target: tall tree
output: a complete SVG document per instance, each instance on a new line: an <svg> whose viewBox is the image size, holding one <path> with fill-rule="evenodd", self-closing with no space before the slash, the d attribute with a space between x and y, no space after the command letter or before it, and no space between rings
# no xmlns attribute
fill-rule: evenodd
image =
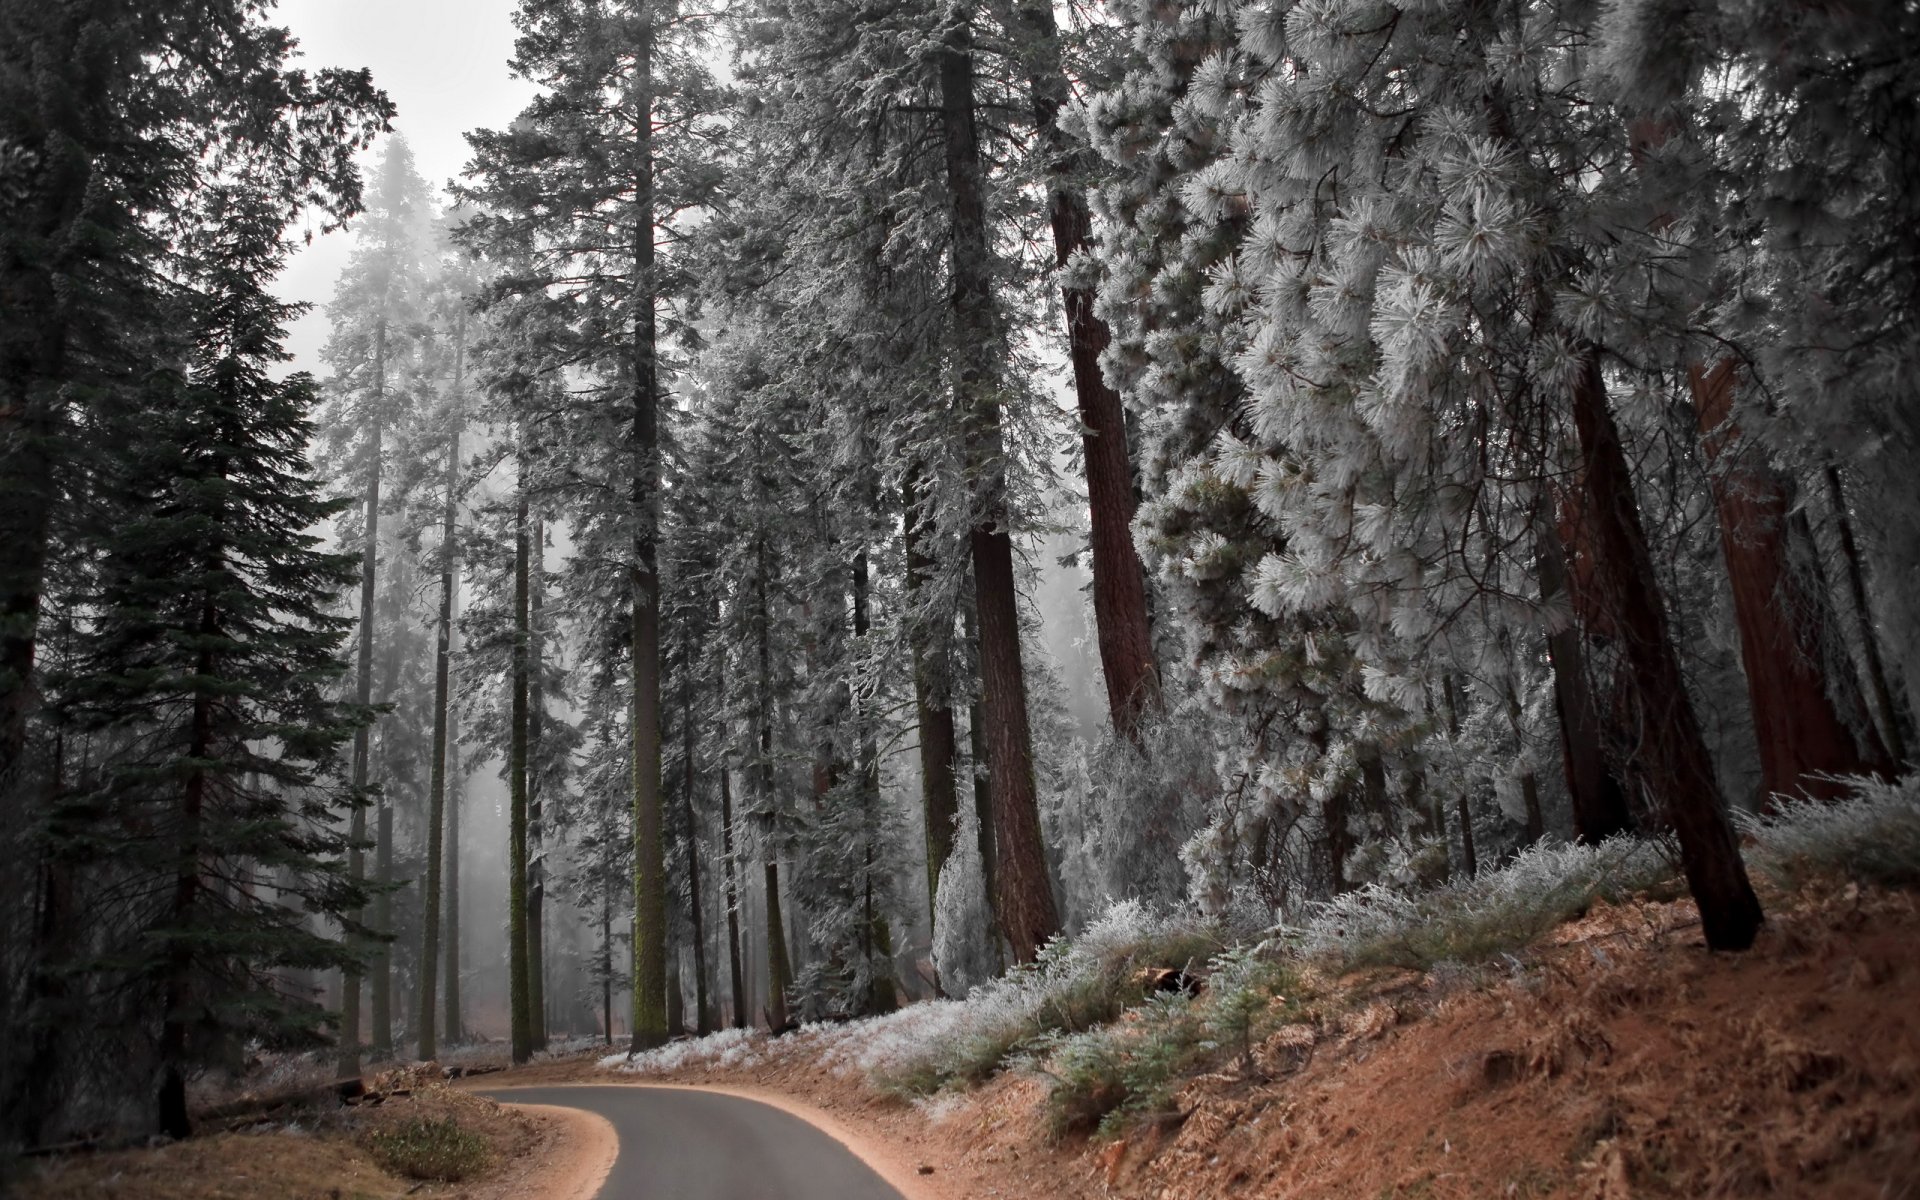
<svg viewBox="0 0 1920 1200"><path fill-rule="evenodd" d="M455 587L458 568L457 529L465 380L466 328L465 297L458 297L454 323L454 375L445 406L446 458L439 553L439 604L436 628L435 674L423 910L422 948L416 1024L419 1058L432 1061L438 1054L438 982L441 972L442 859L456 852L443 831L451 822L449 758L456 754L450 734L450 675ZM458 1037L457 1022L449 1022L444 1030L450 1042ZM453 981L449 980L448 996L454 995ZM453 905L450 885L448 911Z"/></svg>
<svg viewBox="0 0 1920 1200"><path fill-rule="evenodd" d="M324 551L309 530L338 510L324 499L305 458L314 392L309 376L274 381L288 307L263 290L285 257L283 210L242 175L195 198L176 304L180 369L156 373L140 405L120 418L139 447L103 480L122 519L104 548L92 624L64 708L74 727L118 736L129 749L99 776L94 802L126 817L112 853L120 868L142 880L133 921L114 930L92 969L112 972L151 1003L142 1021L155 1027L156 1128L176 1138L189 1133L185 1080L247 1036L320 1040L318 1006L282 992L275 970L335 968L355 957L351 947L306 928L304 909L335 916L353 931L350 911L365 898L334 857L342 840L327 824L345 797L325 777L337 750L372 714L328 696L339 675L346 624L327 609L353 574L353 556Z"/></svg>
<svg viewBox="0 0 1920 1200"><path fill-rule="evenodd" d="M1017 0L1011 24L1025 37L1020 56L1026 71L1048 190L1048 208L1067 330L1069 357L1082 429L1082 453L1089 508L1095 625L1114 732L1138 742L1141 716L1159 705L1161 688L1150 630L1144 570L1134 546L1131 528L1136 506L1124 407L1118 391L1103 376L1100 360L1111 344L1111 331L1095 310L1095 291L1089 279L1074 274L1074 257L1091 248L1091 214L1081 182L1091 164L1089 150L1066 140L1059 120L1070 99L1070 82L1063 59L1062 39L1050 0Z"/></svg>
<svg viewBox="0 0 1920 1200"><path fill-rule="evenodd" d="M952 349L958 364L956 400L967 428L968 465L974 488L974 524L969 536L978 620L986 747L992 772L996 916L1018 962L1029 962L1060 927L1041 839L1021 649L1006 459L996 347L1003 345L993 306L985 173L977 131L970 13L961 5L945 13L938 57L941 125L946 155L953 318Z"/></svg>
<svg viewBox="0 0 1920 1200"><path fill-rule="evenodd" d="M164 237L215 179L230 171L286 218L311 203L331 222L359 211L361 182L353 160L393 110L363 73L293 70L291 38L264 23L254 5L213 1L154 9L120 5L104 9L10 6L0 16L0 131L9 183L0 196L0 834L28 855L0 927L9 947L0 984L10 1036L0 1054L0 1124L33 1136L63 1120L66 1096L84 1089L80 1070L51 1066L61 1044L91 1018L61 999L59 957L78 946L76 868L44 843L44 802L57 755L35 719L47 697L41 639L57 570L98 534L90 466L131 449L92 440L106 425L97 418L127 393L160 353L155 341L175 315L161 302L172 251ZM24 1070L22 1053L50 1068Z"/></svg>

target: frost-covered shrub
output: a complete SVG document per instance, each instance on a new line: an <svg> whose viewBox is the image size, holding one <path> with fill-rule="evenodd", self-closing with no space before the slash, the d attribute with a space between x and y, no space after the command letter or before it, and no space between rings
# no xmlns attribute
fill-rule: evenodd
<svg viewBox="0 0 1920 1200"><path fill-rule="evenodd" d="M1115 1133L1126 1120L1165 1108L1176 1079L1215 1046L1206 1037L1205 1023L1190 997L1179 993L1156 996L1128 1014L1128 1020L1073 1034L1055 1034L1036 1040L1027 1065L1052 1081L1047 1104L1050 1132L1056 1137L1075 1132Z"/></svg>
<svg viewBox="0 0 1920 1200"><path fill-rule="evenodd" d="M1830 804L1810 799L1784 799L1766 816L1740 816L1743 829L1753 840L1752 857L1760 868L1783 883L1796 884L1814 875L1836 875L1888 886L1920 886L1920 773L1889 783L1869 778L1853 781L1854 798Z"/></svg>
<svg viewBox="0 0 1920 1200"><path fill-rule="evenodd" d="M674 1041L655 1049L631 1056L623 1052L606 1055L597 1063L601 1068L643 1074L660 1074L695 1066L704 1066L709 1069L722 1069L754 1065L764 1057L775 1043L763 1032L750 1029L728 1028L701 1038Z"/></svg>
<svg viewBox="0 0 1920 1200"><path fill-rule="evenodd" d="M1245 945L1222 952L1208 964L1205 989L1193 996L1181 992L1154 995L1116 1021L1078 1033L1056 1033L1035 1040L1024 1059L1026 1066L1049 1079L1048 1114L1053 1135L1092 1130L1108 1136L1138 1116L1168 1109L1179 1083L1206 1062L1230 1057L1245 1071L1254 1071L1253 1046L1274 1028L1298 1015L1286 1001L1299 979L1287 966Z"/></svg>
<svg viewBox="0 0 1920 1200"><path fill-rule="evenodd" d="M976 987L963 1002L914 1006L911 1026L904 1017L884 1018L900 1024L865 1029L870 1043L860 1052L863 1069L883 1088L909 1094L922 1094L953 1082L979 1081L998 1069L1019 1047L1048 1032L1084 1030L1112 1019L1145 996L1142 968L1198 966L1221 948L1219 932L1186 916L1165 914L1134 900L1114 904L1074 939L1056 939L1045 947L1036 961Z"/></svg>
<svg viewBox="0 0 1920 1200"><path fill-rule="evenodd" d="M1504 866L1424 892L1408 892L1371 884L1319 905L1316 915L1295 933L1302 953L1332 956L1347 968L1387 964L1425 970L1442 961L1472 963L1522 948L1558 924L1582 912L1598 898L1617 900L1671 878L1672 868L1655 844L1621 836L1594 847L1546 841L1525 849Z"/></svg>

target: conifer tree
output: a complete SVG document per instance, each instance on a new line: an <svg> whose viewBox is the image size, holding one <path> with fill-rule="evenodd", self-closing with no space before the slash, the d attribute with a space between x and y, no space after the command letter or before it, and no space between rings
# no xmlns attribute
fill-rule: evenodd
<svg viewBox="0 0 1920 1200"><path fill-rule="evenodd" d="M354 556L325 552L309 530L338 510L322 496L305 458L314 393L310 378L271 379L290 307L263 292L283 260L282 212L244 177L202 193L180 276L178 366L155 375L137 408L121 417L139 445L104 481L122 521L104 547L92 623L62 713L75 728L112 736L127 748L99 777L89 801L123 815L122 828L145 830L115 847L118 869L134 881L132 910L98 963L147 1001L142 1024L152 1029L157 1129L177 1138L189 1132L185 1080L197 1067L223 1057L244 1036L319 1040L321 1013L311 1001L281 992L274 970L335 968L353 960L351 948L305 928L303 909L336 916L348 931L363 895L335 857L342 839L328 827L345 797L329 776L338 749L371 714L333 699L347 625L327 609L354 574Z"/></svg>

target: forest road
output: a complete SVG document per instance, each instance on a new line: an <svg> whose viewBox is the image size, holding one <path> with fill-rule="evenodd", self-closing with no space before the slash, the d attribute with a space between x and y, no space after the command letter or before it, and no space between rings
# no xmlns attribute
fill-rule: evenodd
<svg viewBox="0 0 1920 1200"><path fill-rule="evenodd" d="M619 1139L618 1155L596 1200L903 1200L901 1194L833 1137L798 1117L767 1104L733 1095L689 1089L634 1086L519 1087L482 1092L496 1101L578 1108L601 1116L612 1125Z"/></svg>

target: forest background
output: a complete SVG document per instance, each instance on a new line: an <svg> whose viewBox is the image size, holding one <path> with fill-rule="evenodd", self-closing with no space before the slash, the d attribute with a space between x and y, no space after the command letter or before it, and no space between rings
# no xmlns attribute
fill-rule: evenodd
<svg viewBox="0 0 1920 1200"><path fill-rule="evenodd" d="M750 3L711 13L668 4L525 0L516 13L520 110L474 131L451 194L430 187L366 72L308 71L258 4L183 2L4 13L4 395L0 768L5 836L22 850L0 932L9 1132L26 1142L115 1125L185 1131L189 1081L259 1050L336 1043L342 1068L500 1030L523 1060L560 1032L656 1043L686 1028L852 1017L979 985L1128 898L1259 931L1361 890L1432 888L1550 839L1653 838L1683 873L1715 949L1744 949L1761 920L1732 817L1798 794L1830 801L1909 762L1920 546L1912 377L1920 264L1911 8L1305 0L1294 4ZM351 217L354 242L327 305L318 379L284 349L300 310L270 290L298 241Z"/></svg>

